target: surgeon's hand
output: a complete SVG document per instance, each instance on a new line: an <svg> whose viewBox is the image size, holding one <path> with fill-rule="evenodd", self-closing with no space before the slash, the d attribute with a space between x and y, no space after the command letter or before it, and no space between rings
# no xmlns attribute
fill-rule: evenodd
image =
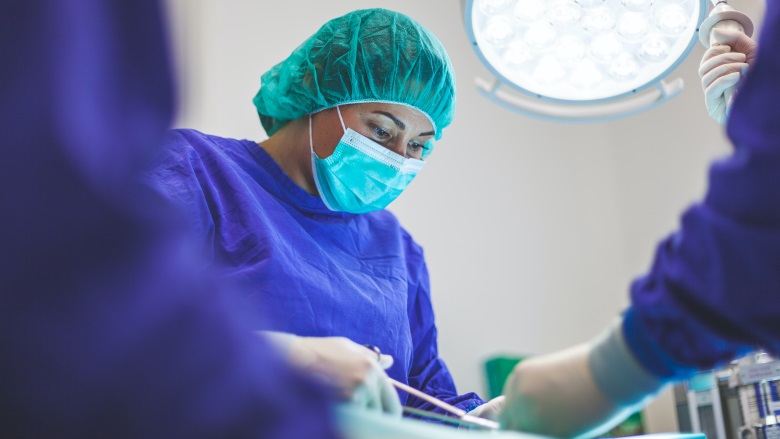
<svg viewBox="0 0 780 439"><path fill-rule="evenodd" d="M377 353L344 337L300 337L290 334L274 332L261 332L285 351L290 362L306 371L324 379L328 384L335 387L342 398L359 406L401 417L402 410L398 394L390 382L384 370L393 364L392 356L382 354L378 360Z"/></svg>
<svg viewBox="0 0 780 439"><path fill-rule="evenodd" d="M740 80L757 55L757 46L756 42L743 33L735 30L714 28L711 33L716 42L705 52L700 64L699 72L705 97L705 102L709 115L720 124L725 124L731 103L731 98Z"/></svg>
<svg viewBox="0 0 780 439"><path fill-rule="evenodd" d="M503 394L477 407L469 412L467 413L470 415L494 421L498 421L504 406L506 398ZM481 427L475 427L468 424L460 424L458 428L470 430L473 429L481 429Z"/></svg>
<svg viewBox="0 0 780 439"><path fill-rule="evenodd" d="M481 405L469 412L469 414L475 416L495 421L498 421L506 401L506 397L503 395L495 398Z"/></svg>
<svg viewBox="0 0 780 439"><path fill-rule="evenodd" d="M559 437L580 437L596 435L604 432L641 407L662 387L662 383L643 369L633 357L623 339L621 321L617 322L593 341L558 352L522 360L514 369L504 387L505 403L500 415L500 420L503 428Z"/></svg>

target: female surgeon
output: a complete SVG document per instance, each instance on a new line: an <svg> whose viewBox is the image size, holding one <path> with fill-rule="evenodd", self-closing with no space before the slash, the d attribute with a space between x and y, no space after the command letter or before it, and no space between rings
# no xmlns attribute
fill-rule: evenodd
<svg viewBox="0 0 780 439"><path fill-rule="evenodd" d="M385 207L400 195L423 167L442 131L452 120L455 101L455 77L448 55L434 35L406 15L382 9L357 10L330 21L263 76L254 104L269 138L261 142L222 138L187 129L171 132L165 150L148 179L154 189L189 213L188 224L200 238L208 255L245 299L248 310L274 321L272 328L256 327L285 349L291 361L328 379L347 400L390 413L400 413L401 404L429 411L432 406L412 396L396 393L386 376L391 377L468 411L484 403L475 393L458 395L448 370L437 351L437 335L431 303L428 275L423 250ZM382 366L366 345L377 346L385 355Z"/></svg>

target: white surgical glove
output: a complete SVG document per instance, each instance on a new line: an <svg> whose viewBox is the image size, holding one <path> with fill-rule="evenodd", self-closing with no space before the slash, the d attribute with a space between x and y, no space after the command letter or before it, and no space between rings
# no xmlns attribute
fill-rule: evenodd
<svg viewBox="0 0 780 439"><path fill-rule="evenodd" d="M468 413L469 414L478 417L495 421L498 421L501 413L505 404L506 399L504 395L501 395L477 407Z"/></svg>
<svg viewBox="0 0 780 439"><path fill-rule="evenodd" d="M501 395L477 407L469 412L467 413L470 415L498 422L505 403L505 396ZM469 430L474 429L483 429L480 427L476 427L469 424L461 424L457 427L460 429L465 429Z"/></svg>
<svg viewBox="0 0 780 439"><path fill-rule="evenodd" d="M377 353L344 337L301 337L285 333L263 331L259 332L284 351L292 364L324 380L339 391L342 398L358 406L400 417L402 412L399 396L384 370L393 364L392 356L383 354L377 359Z"/></svg>
<svg viewBox="0 0 780 439"><path fill-rule="evenodd" d="M503 428L559 437L588 437L603 433L640 408L662 389L663 383L643 369L633 356L623 338L621 320L617 322L590 343L580 345L555 353L534 357L521 361L511 373L503 392L507 399L499 417Z"/></svg>
<svg viewBox="0 0 780 439"><path fill-rule="evenodd" d="M705 52L700 64L699 74L704 92L707 110L711 117L720 124L725 124L731 103L730 99L738 83L757 54L757 46L756 42L743 33L735 30L714 28L711 33L716 42Z"/></svg>

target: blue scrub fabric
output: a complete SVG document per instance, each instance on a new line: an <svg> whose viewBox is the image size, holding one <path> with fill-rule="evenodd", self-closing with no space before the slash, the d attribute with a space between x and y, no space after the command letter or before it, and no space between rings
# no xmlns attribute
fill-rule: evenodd
<svg viewBox="0 0 780 439"><path fill-rule="evenodd" d="M375 345L396 360L388 372L389 376L468 411L484 402L474 393L458 395L450 373L438 354L437 334L431 302L428 273L422 249L400 225L394 215L385 210L359 215L329 211L321 199L308 193L292 181L264 149L252 141L221 138L190 130L177 130L170 133L165 151L149 178L150 186L190 214L189 227L205 245L204 250L236 288L241 290L247 307L264 320L271 319L272 329L302 336L344 336L357 343ZM400 391L401 403L425 410L440 411L433 406Z"/></svg>
<svg viewBox="0 0 780 439"><path fill-rule="evenodd" d="M0 437L122 438L229 437L282 438L335 438L327 391L299 375L236 319L233 307L200 264L186 255L186 235L177 232L176 212L138 182L140 173L159 149L172 115L172 87L160 7L155 0L4 0L0 20L0 133L3 155L0 165L0 203L3 207L0 252Z"/></svg>
<svg viewBox="0 0 780 439"><path fill-rule="evenodd" d="M685 378L696 370L711 369L755 349L762 348L776 355L780 354L780 116L780 56L780 2L769 0L759 41L759 55L738 89L726 129L734 148L732 153L710 166L709 188L704 200L688 209L683 216L679 230L659 245L651 272L633 283L631 295L632 303L624 318L624 332L630 348L645 367L659 377L669 379Z"/></svg>

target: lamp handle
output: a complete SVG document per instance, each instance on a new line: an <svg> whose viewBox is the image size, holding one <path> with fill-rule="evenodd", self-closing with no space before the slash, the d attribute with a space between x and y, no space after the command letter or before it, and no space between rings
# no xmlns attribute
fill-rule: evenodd
<svg viewBox="0 0 780 439"><path fill-rule="evenodd" d="M725 19L727 20L722 20L713 25L712 29L718 28L723 29L734 30L740 32L745 33L745 30L743 26L739 21L732 19ZM724 97L727 108L731 106L735 88L731 87L724 92ZM710 29L709 39L710 47L716 42L711 29Z"/></svg>

